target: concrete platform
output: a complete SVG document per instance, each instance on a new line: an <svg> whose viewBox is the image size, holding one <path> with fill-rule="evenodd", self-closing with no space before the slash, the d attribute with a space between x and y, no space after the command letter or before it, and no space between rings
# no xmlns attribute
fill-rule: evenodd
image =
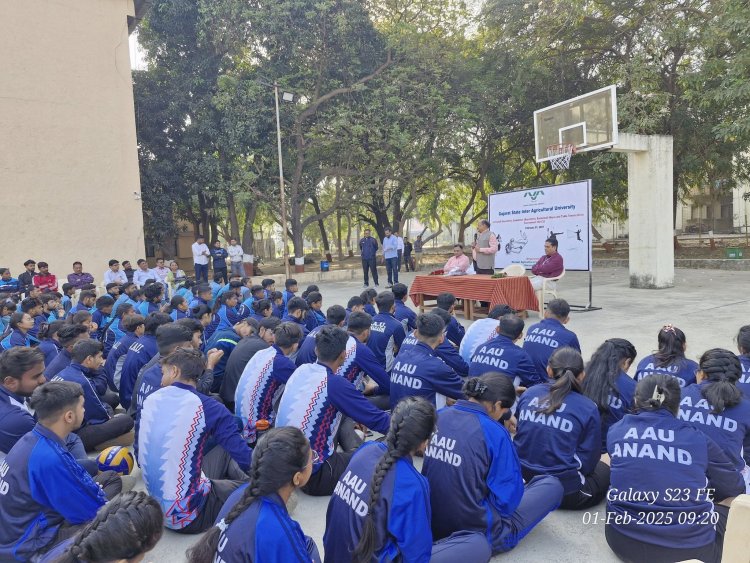
<svg viewBox="0 0 750 563"><path fill-rule="evenodd" d="M736 347L735 337L740 326L750 323L750 295L747 290L749 278L745 273L704 270L676 270L675 288L660 290L630 289L628 269L623 268L602 269L594 273L594 304L603 310L584 313L573 313L569 328L577 332L586 360L602 341L610 337L622 337L631 340L638 350L638 359L650 353L656 346L656 334L664 324L671 323L682 329L688 337L688 357L696 359L707 348L722 347L735 351ZM546 560L575 563L588 562L606 563L617 560L606 545L602 524L584 524L585 513L559 511L552 514L539 525L511 553L495 557L492 561L536 562ZM315 539L321 549L328 498L312 498L300 493L294 515L306 533ZM166 531L161 541L145 560L163 563L184 561L184 552L196 539ZM572 304L585 305L588 301L588 273L568 272L560 287L560 294ZM324 308L333 304L346 304L348 298L361 292L361 283L353 281L319 284L324 297ZM537 321L538 313L531 312L526 326ZM410 283L414 275L403 273L401 282ZM603 512L603 504L598 507L598 512Z"/></svg>

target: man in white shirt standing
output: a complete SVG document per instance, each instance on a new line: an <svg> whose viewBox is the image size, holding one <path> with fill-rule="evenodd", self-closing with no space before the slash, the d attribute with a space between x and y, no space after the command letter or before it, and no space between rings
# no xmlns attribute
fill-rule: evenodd
<svg viewBox="0 0 750 563"><path fill-rule="evenodd" d="M210 254L208 247L205 243L205 238L201 235L196 236L196 241L192 246L192 250L194 265L196 282L199 283L203 280L203 283L208 283L208 262Z"/></svg>
<svg viewBox="0 0 750 563"><path fill-rule="evenodd" d="M109 261L109 269L105 272L103 277L105 285L111 283L116 283L123 284L128 282L127 277L125 273L120 270L120 263L117 259L113 259Z"/></svg>
<svg viewBox="0 0 750 563"><path fill-rule="evenodd" d="M157 276L148 266L148 262L144 259L140 259L136 262L138 267L135 271L133 278L133 282L138 288L142 288L146 283L149 279L157 281Z"/></svg>
<svg viewBox="0 0 750 563"><path fill-rule="evenodd" d="M400 272L403 259L404 245L404 240L402 236L396 231L395 235L397 239L397 244L398 266L398 271Z"/></svg>
<svg viewBox="0 0 750 563"><path fill-rule="evenodd" d="M230 258L231 276L239 276L244 277L243 264L243 257L244 253L242 248L238 243L236 239L230 239L230 243L227 249Z"/></svg>

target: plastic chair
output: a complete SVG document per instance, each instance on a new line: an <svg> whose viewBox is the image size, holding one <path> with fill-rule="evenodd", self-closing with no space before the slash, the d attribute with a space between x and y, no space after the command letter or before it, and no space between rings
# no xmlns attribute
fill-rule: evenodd
<svg viewBox="0 0 750 563"><path fill-rule="evenodd" d="M551 286L550 282L556 282L563 278L565 274L565 269L559 276L551 278L544 278L541 289L535 291L538 300L540 317L543 317L544 313L544 300L545 294L550 295L554 298L557 298L557 289L556 284Z"/></svg>
<svg viewBox="0 0 750 563"><path fill-rule="evenodd" d="M502 273L509 277L519 277L524 276L526 271L525 268L522 264L511 264L503 269Z"/></svg>

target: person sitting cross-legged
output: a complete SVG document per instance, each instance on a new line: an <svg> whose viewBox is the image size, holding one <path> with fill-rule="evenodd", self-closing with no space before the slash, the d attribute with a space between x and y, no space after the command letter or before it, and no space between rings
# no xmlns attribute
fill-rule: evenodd
<svg viewBox="0 0 750 563"><path fill-rule="evenodd" d="M34 390L46 382L44 375L44 363L42 351L32 348L18 347L0 354L0 461L2 461L15 444L25 435L33 430L37 422L27 403ZM93 475L98 474L98 467L95 461L88 459L83 445L77 434L71 432L65 440L65 445L69 452Z"/></svg>
<svg viewBox="0 0 750 563"><path fill-rule="evenodd" d="M224 370L224 376L221 383L219 396L230 411L235 411L234 400L237 386L247 364L256 353L273 345L275 340L274 331L280 323L279 318L270 317L265 319L252 328L253 332L249 336L245 337L238 342L227 361ZM251 321L249 325L253 326Z"/></svg>
<svg viewBox="0 0 750 563"><path fill-rule="evenodd" d="M428 313L417 316L417 327L413 335L416 340L416 344L404 346L397 356L390 377L390 405L392 410L402 398L409 396L422 396L438 408L446 407L446 398L459 399L463 398L462 388L463 382L459 375L438 356L436 350L445 340L445 324L441 317L433 313Z"/></svg>
<svg viewBox="0 0 750 563"><path fill-rule="evenodd" d="M237 386L235 398L235 418L241 422L243 437L250 443L255 443L257 439L256 430L259 422L263 421L268 425L273 425L275 417L274 399L277 395L280 397L289 378L298 366L288 357L295 352L302 337L302 331L296 323L286 322L281 324L274 330L274 345L259 351L248 361Z"/></svg>
<svg viewBox="0 0 750 563"><path fill-rule="evenodd" d="M87 451L100 449L106 445L115 445L128 446L133 444L133 419L125 414L114 415L112 408L102 399L108 388L108 380L102 368L104 362L102 352L103 346L101 342L88 339L76 343L71 352L72 363L54 377L52 381L70 381L80 384L84 391L85 405L85 412L81 427L77 431Z"/></svg>
<svg viewBox="0 0 750 563"><path fill-rule="evenodd" d="M162 388L147 397L141 410L138 437L138 458L148 492L159 501L164 511L165 526L180 533L191 534L202 532L212 526L224 503L234 490L246 482L252 452L242 438L232 414L216 400L197 391L195 386L207 367L199 350L180 348L162 360ZM209 439L215 445L209 450Z"/></svg>
<svg viewBox="0 0 750 563"><path fill-rule="evenodd" d="M538 374L530 357L524 350L515 344L523 336L524 321L515 315L509 314L500 318L497 336L477 347L469 366L469 376L478 376L488 371L500 371L515 381L516 385L521 385L527 388L538 384L547 382L547 376Z"/></svg>
<svg viewBox="0 0 750 563"><path fill-rule="evenodd" d="M318 359L315 364L305 364L296 369L287 382L277 413L276 426L293 426L302 430L319 457L319 461L314 463L312 476L303 491L314 496L330 495L354 452L336 452L334 441L343 415L379 432L386 433L391 420L388 414L372 405L350 382L336 373L345 360L349 335L341 328L333 326L324 326L316 337L316 354Z"/></svg>
<svg viewBox="0 0 750 563"><path fill-rule="evenodd" d="M547 305L543 320L529 328L524 339L523 348L531 358L536 368L537 372L541 377L546 378L546 370L549 358L556 349L564 347L570 347L581 351L579 342L575 333L565 327L569 320L570 306L564 299L553 299Z"/></svg>
<svg viewBox="0 0 750 563"><path fill-rule="evenodd" d="M36 388L32 394L30 404L38 419L36 426L16 443L0 466L3 488L7 490L0 503L0 560L27 560L40 556L56 544L72 536L85 524L95 517L98 509L107 503L107 496L99 484L99 476L95 479L76 461L66 447L65 442L71 432L79 428L84 419L84 395L80 384L64 381L53 381Z"/></svg>

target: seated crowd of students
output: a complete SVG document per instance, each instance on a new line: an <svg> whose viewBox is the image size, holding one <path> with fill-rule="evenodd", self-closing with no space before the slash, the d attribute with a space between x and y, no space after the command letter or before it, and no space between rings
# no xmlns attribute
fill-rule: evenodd
<svg viewBox="0 0 750 563"><path fill-rule="evenodd" d="M512 549L553 510L588 510L606 499L605 538L618 557L630 561L720 560L729 503L750 486L750 325L739 329L739 356L725 349L707 350L697 363L686 358L686 334L671 324L658 330L658 350L637 363L634 379L627 375L638 353L623 337L604 340L585 365L576 335L566 327L571 307L561 298L550 301L543 319L529 328L510 306L500 305L465 329L452 314L457 300L449 292L437 296L437 308L420 316L406 305L408 288L399 282L383 293L368 289L342 306L324 308L320 288L311 284L300 296L292 278L279 293L272 278L256 286L249 278L231 277L228 283L195 284L183 274L177 284L144 276L140 288L128 281L111 281L99 298L78 263L79 287L58 294L46 275L44 288L14 283L3 294L2 315L9 313L0 356L0 559L54 561L135 560L159 542L163 526L183 535L207 532L187 553L188 561L321 561L318 549L285 508L296 488L313 496L330 496L323 542L325 561L482 561ZM149 494L127 492L118 473L101 470L86 454L111 445L132 446Z"/></svg>

